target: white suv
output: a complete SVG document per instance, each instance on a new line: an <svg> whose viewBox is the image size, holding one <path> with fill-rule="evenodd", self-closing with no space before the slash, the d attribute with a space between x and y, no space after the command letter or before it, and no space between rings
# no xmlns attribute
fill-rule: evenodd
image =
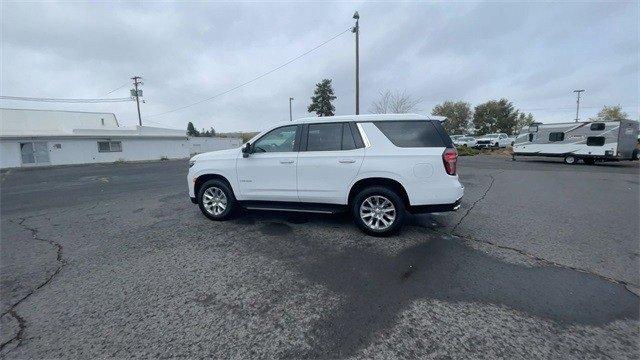
<svg viewBox="0 0 640 360"><path fill-rule="evenodd" d="M400 230L407 211L412 213L453 211L459 208L463 190L456 173L457 154L439 119L417 115L395 114L307 118L271 127L250 140L241 148L211 152L197 155L190 160L188 176L189 195L206 217L215 220L227 220L238 208L326 213L350 211L357 225L365 232L372 235L387 235Z"/></svg>
<svg viewBox="0 0 640 360"><path fill-rule="evenodd" d="M489 147L498 148L506 148L511 142L506 133L495 133L491 134L487 134L480 137L476 139L476 147L481 148L491 148Z"/></svg>

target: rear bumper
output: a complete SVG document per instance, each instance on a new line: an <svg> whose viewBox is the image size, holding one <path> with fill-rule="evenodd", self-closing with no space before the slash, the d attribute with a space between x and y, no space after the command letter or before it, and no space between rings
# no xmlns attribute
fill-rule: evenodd
<svg viewBox="0 0 640 360"><path fill-rule="evenodd" d="M461 205L462 197L453 203L449 204L443 204L425 205L409 206L408 211L413 214L443 212L455 211L459 209Z"/></svg>

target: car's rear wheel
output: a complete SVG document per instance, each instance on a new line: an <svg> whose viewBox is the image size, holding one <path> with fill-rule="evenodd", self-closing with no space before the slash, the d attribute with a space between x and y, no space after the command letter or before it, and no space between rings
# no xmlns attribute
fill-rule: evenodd
<svg viewBox="0 0 640 360"><path fill-rule="evenodd" d="M218 180L209 180L200 187L197 198L199 207L203 214L208 218L212 220L224 220L233 215L237 208L237 202L232 191L225 182Z"/></svg>
<svg viewBox="0 0 640 360"><path fill-rule="evenodd" d="M373 186L365 189L356 195L352 204L352 215L357 226L366 233L375 236L386 236L399 231L406 216L405 204L397 193L389 188L381 186Z"/></svg>
<svg viewBox="0 0 640 360"><path fill-rule="evenodd" d="M577 160L578 159L574 156L572 155L568 155L564 157L564 162L567 164L571 165L576 164Z"/></svg>

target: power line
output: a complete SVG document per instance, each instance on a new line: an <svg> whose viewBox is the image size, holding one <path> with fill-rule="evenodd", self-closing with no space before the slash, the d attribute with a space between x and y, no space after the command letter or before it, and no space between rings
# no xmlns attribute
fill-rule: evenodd
<svg viewBox="0 0 640 360"><path fill-rule="evenodd" d="M50 98L22 97L13 96L0 96L0 99L5 100L23 101L40 102L47 102L70 103L102 103L125 102L132 101L132 98L104 98L82 99L72 99Z"/></svg>
<svg viewBox="0 0 640 360"><path fill-rule="evenodd" d="M121 89L126 86L130 84L129 83L128 81L127 83L125 83L118 87L106 93L105 95L108 95L116 91Z"/></svg>
<svg viewBox="0 0 640 360"><path fill-rule="evenodd" d="M323 46L347 32L352 30L349 28L323 42L311 49L299 55L276 67L252 79L231 88L222 92L216 94L212 96L190 104L167 111L160 113L146 116L147 118L160 116L185 109L202 103L231 92L256 81L272 73L297 60L307 55Z"/></svg>

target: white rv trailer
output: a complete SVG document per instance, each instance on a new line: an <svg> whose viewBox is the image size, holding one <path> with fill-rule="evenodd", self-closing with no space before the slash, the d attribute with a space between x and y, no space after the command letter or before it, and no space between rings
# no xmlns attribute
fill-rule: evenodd
<svg viewBox="0 0 640 360"><path fill-rule="evenodd" d="M575 164L579 159L589 164L599 161L639 160L637 147L639 126L637 121L627 120L599 122L596 121L549 124L534 123L529 127L528 132L522 133L516 138L513 147L513 160L518 156L532 156L563 157L566 164Z"/></svg>

